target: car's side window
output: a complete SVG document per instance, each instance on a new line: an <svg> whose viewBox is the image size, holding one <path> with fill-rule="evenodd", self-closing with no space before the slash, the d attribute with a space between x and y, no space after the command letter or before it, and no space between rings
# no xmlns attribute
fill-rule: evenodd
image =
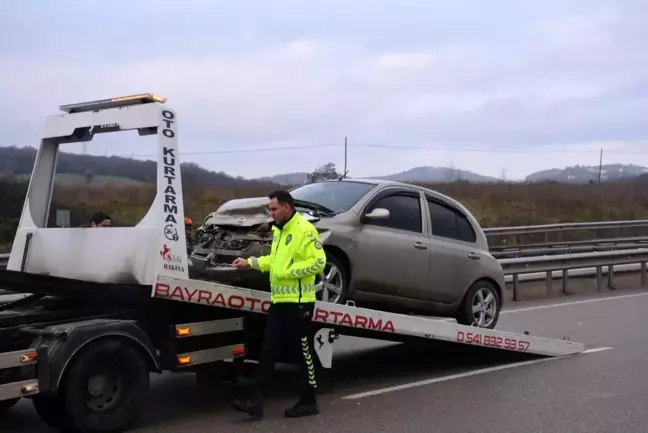
<svg viewBox="0 0 648 433"><path fill-rule="evenodd" d="M473 243L476 242L476 234L467 217L461 212L434 200L427 198L428 206L430 214L432 226L432 234L436 236L459 240L465 242Z"/></svg>
<svg viewBox="0 0 648 433"><path fill-rule="evenodd" d="M387 209L390 213L389 219L370 221L366 223L372 225L397 229L418 233L422 233L422 222L420 201L418 197L413 195L395 194L379 199L376 203L371 206L370 211L377 208L382 208Z"/></svg>

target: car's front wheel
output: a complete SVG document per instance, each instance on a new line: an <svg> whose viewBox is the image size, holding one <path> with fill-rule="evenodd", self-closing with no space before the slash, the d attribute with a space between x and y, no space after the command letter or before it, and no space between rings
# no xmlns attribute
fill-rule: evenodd
<svg viewBox="0 0 648 433"><path fill-rule="evenodd" d="M487 281L481 280L474 283L470 288L466 294L457 315L457 321L459 324L479 327L493 329L497 324L501 308L500 296L494 285Z"/></svg>
<svg viewBox="0 0 648 433"><path fill-rule="evenodd" d="M316 277L315 286L316 294L318 300L340 304L344 304L346 301L348 290L349 281L347 269L339 259L333 254L327 253L327 262L323 273Z"/></svg>

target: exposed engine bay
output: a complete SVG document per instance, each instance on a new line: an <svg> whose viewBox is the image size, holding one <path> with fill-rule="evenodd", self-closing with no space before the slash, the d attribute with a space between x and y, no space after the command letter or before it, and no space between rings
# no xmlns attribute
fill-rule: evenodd
<svg viewBox="0 0 648 433"><path fill-rule="evenodd" d="M222 226L210 225L197 232L196 243L192 253L192 257L203 257L207 262L207 267L230 267L233 260L238 257L260 256L269 251L273 235L270 222L250 227Z"/></svg>
<svg viewBox="0 0 648 433"><path fill-rule="evenodd" d="M238 270L232 267L232 262L238 257L262 256L270 252L273 235L272 227L274 223L268 209L268 198L264 197L231 200L225 203L214 212L207 216L202 225L197 231L194 246L189 257L189 273L192 278L199 278L261 290L269 290L269 281L267 275L253 270ZM309 210L301 214L311 221L318 221L317 212Z"/></svg>

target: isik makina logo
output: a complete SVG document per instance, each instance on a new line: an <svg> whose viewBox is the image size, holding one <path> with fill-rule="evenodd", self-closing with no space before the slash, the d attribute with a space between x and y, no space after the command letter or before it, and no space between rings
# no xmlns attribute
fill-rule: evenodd
<svg viewBox="0 0 648 433"><path fill-rule="evenodd" d="M184 272L184 268L182 265L182 261L179 255L173 254L170 248L167 244L164 244L160 254L164 262L163 266L165 270Z"/></svg>

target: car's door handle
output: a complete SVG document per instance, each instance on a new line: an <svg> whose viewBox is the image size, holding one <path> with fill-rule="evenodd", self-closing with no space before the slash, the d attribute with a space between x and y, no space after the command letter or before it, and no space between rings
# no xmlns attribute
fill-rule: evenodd
<svg viewBox="0 0 648 433"><path fill-rule="evenodd" d="M418 241L413 244L414 247L421 250L425 250L429 248L423 243Z"/></svg>
<svg viewBox="0 0 648 433"><path fill-rule="evenodd" d="M480 256L476 253L474 252L470 252L468 255L468 257L475 260L479 260L480 258Z"/></svg>

